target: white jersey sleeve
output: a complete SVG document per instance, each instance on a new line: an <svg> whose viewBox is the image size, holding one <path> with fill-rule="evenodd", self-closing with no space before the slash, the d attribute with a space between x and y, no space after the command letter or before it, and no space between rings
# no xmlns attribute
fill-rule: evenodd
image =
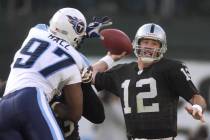
<svg viewBox="0 0 210 140"><path fill-rule="evenodd" d="M7 83L5 93L4 95L8 94L18 89L26 87L35 87L39 88L44 91L48 99L51 100L55 93L54 91L58 91L62 89L66 85L73 84L81 82L81 76L80 71L84 66L84 61L79 52L65 41L51 34L48 30L48 26L41 24L31 29L27 37L23 43L20 49L16 52L15 56L11 65L11 69Z"/></svg>
<svg viewBox="0 0 210 140"><path fill-rule="evenodd" d="M74 67L73 65L71 69L72 71L71 76L70 77L66 83L66 85L69 85L81 82L81 77L80 72L75 64Z"/></svg>

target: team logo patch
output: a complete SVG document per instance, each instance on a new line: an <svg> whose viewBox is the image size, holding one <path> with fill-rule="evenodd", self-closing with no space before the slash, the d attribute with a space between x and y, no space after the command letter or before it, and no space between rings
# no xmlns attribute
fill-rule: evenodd
<svg viewBox="0 0 210 140"><path fill-rule="evenodd" d="M85 25L84 22L76 17L74 17L67 15L67 16L69 20L68 20L73 26L73 28L77 34L81 34L84 30L85 29Z"/></svg>

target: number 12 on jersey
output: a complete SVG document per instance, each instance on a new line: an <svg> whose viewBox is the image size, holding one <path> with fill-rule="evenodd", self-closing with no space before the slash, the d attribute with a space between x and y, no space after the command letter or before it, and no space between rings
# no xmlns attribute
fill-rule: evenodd
<svg viewBox="0 0 210 140"><path fill-rule="evenodd" d="M142 79L136 82L136 88L140 88L144 86L143 85L149 84L150 90L150 91L143 92L139 92L136 96L137 112L137 113L152 112L159 112L159 103L152 103L152 105L150 106L144 106L144 104L143 100L146 99L151 98L155 98L157 95L156 80L153 78L149 78L145 79ZM121 85L121 87L125 90L123 91L124 95L124 113L127 114L131 113L131 107L129 105L129 88L130 80L125 80Z"/></svg>

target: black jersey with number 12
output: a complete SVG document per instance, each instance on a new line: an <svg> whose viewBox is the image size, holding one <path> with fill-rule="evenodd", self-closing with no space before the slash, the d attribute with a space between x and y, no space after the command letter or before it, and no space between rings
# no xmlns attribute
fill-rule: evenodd
<svg viewBox="0 0 210 140"><path fill-rule="evenodd" d="M121 103L123 110L128 135L135 138L155 138L159 137L161 138L175 136L177 135L177 107L179 96L184 97L187 101L190 100L193 95L197 93L197 90L191 80L190 74L186 66L180 62L164 58L159 61L153 64L149 67L142 70L144 71L139 70L138 67L137 62L134 62L126 64L120 64L114 67L106 72L101 73L97 73L95 83L97 89L103 89L107 90L120 97Z"/></svg>

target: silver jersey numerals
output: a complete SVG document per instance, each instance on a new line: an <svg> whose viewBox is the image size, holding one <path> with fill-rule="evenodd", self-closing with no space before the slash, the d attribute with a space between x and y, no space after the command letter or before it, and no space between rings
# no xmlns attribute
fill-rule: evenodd
<svg viewBox="0 0 210 140"><path fill-rule="evenodd" d="M148 78L146 79L142 79L136 82L136 87L139 88L143 87L143 85L149 85L150 89L150 91L140 92L136 95L137 111L137 113L152 112L159 112L159 103L152 103L152 105L150 106L145 106L144 103L144 99L155 98L157 95L156 80L153 78ZM131 113L131 107L129 105L129 88L130 80L125 80L121 85L121 86L124 90L123 95L124 93L124 113L126 114Z"/></svg>

